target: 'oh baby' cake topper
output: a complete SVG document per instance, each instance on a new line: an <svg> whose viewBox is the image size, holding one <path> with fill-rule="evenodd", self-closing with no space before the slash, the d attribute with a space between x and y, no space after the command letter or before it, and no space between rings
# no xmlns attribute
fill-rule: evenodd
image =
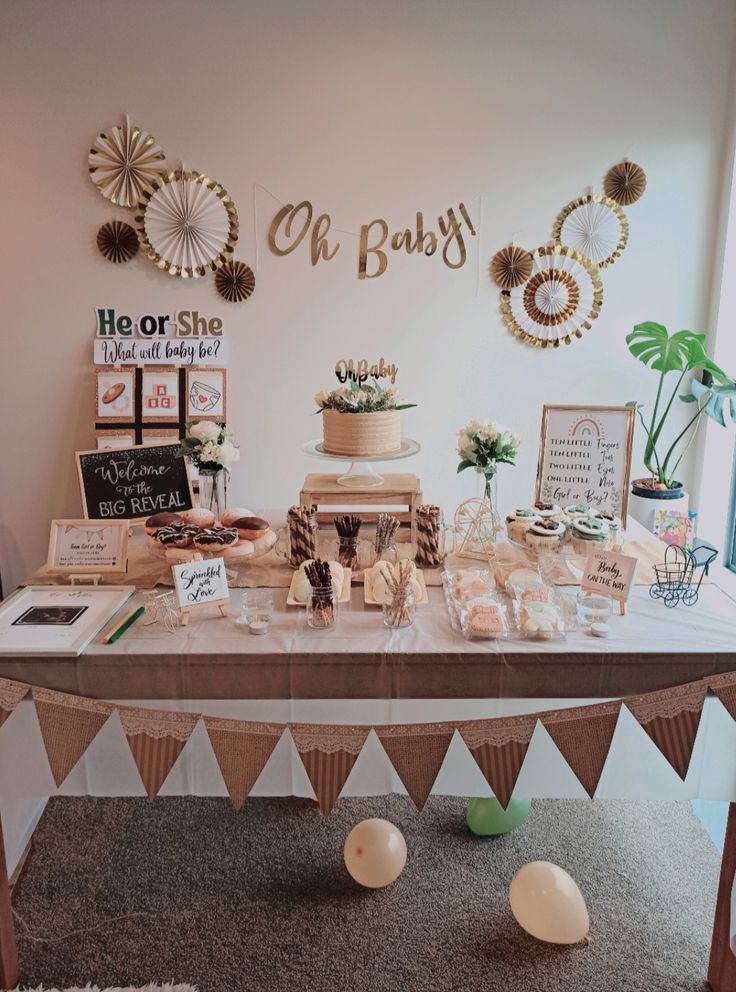
<svg viewBox="0 0 736 992"><path fill-rule="evenodd" d="M335 364L335 374L340 383L354 382L361 386L370 378L375 380L386 379L394 386L399 367L395 364L386 364L384 358L380 356L379 361L369 365L368 359L361 359L357 361L341 359Z"/></svg>

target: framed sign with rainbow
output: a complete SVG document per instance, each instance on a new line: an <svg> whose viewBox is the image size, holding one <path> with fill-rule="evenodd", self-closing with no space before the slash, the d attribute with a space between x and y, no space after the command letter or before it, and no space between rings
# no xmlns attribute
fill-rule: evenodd
<svg viewBox="0 0 736 992"><path fill-rule="evenodd" d="M631 407L597 407L544 405L543 411L536 491L536 499L564 506L583 502L595 508L620 516L625 526L626 521L635 412Z"/></svg>

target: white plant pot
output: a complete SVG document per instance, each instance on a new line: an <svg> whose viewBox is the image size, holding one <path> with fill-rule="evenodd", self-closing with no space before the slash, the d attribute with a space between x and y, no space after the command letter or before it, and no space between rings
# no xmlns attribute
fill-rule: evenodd
<svg viewBox="0 0 736 992"><path fill-rule="evenodd" d="M683 490L680 498L664 500L639 496L633 493L629 493L628 513L650 532L654 534L654 518L656 510L675 510L679 512L687 513L689 509L689 494Z"/></svg>

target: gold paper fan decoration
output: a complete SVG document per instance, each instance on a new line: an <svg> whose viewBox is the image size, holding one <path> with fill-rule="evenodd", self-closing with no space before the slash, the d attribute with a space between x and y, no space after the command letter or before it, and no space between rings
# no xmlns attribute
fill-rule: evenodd
<svg viewBox="0 0 736 992"><path fill-rule="evenodd" d="M114 263L128 262L138 252L139 246L138 238L134 229L126 223L116 220L104 224L99 230L97 236L97 246L100 252L105 258Z"/></svg>
<svg viewBox="0 0 736 992"><path fill-rule="evenodd" d="M647 181L645 172L640 166L632 162L624 161L612 167L607 173L604 180L604 190L606 195L622 206L627 206L637 201L644 193Z"/></svg>
<svg viewBox="0 0 736 992"><path fill-rule="evenodd" d="M100 193L114 204L132 208L138 204L144 191L151 188L153 183L165 170L163 165L164 153L151 134L130 123L128 116L121 126L114 126L97 137L89 154L88 163L90 176Z"/></svg>
<svg viewBox="0 0 736 992"><path fill-rule="evenodd" d="M503 289L507 290L523 284L531 275L533 267L533 259L530 252L517 246L511 245L495 253L491 262L491 274L497 284Z"/></svg>
<svg viewBox="0 0 736 992"><path fill-rule="evenodd" d="M235 260L226 263L218 269L215 275L215 283L217 290L223 298L229 302L241 302L250 297L255 288L255 276L250 267L244 263Z"/></svg>

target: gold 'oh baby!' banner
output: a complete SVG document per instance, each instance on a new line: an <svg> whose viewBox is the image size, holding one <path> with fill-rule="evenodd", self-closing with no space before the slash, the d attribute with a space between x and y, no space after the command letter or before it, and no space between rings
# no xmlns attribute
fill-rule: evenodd
<svg viewBox="0 0 736 992"><path fill-rule="evenodd" d="M201 719L233 805L240 809L283 734L288 734L299 755L322 812L328 814L334 806L370 734L374 733L417 808L421 811L430 793L456 731L504 809L509 804L538 722L542 725L590 798L594 797L609 753L622 709L626 708L683 781L687 775L707 693L712 692L736 721L736 676L733 672L646 694L590 705L482 720L390 725L338 725L255 722L113 704L0 678L0 728L30 692L54 782L59 788L109 719L116 713L147 795L154 800Z"/></svg>
<svg viewBox="0 0 736 992"><path fill-rule="evenodd" d="M445 265L451 269L459 269L465 264L467 257L466 237L476 237L477 231L466 207L461 201L456 209L452 206L437 218L436 225L426 226L423 212L416 212L414 225L391 233L387 222L380 217L360 227L357 273L360 280L378 278L387 270L390 251L431 256L439 252ZM342 246L333 238L329 237L332 224L330 215L324 212L315 217L311 201L304 200L297 204L287 203L274 216L268 232L268 241L271 251L278 256L285 256L296 250L309 235L309 251L312 266L334 258Z"/></svg>

